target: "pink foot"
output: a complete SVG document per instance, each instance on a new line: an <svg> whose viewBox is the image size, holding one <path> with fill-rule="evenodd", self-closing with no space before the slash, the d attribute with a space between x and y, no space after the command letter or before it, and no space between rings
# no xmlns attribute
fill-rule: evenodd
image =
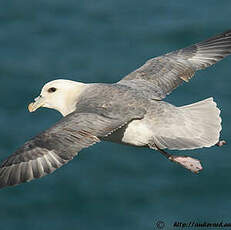
<svg viewBox="0 0 231 230"><path fill-rule="evenodd" d="M178 156L172 155L169 157L169 161L170 160L177 163L181 165L187 169L188 169L194 173L198 173L204 168L201 165L199 160L186 156Z"/></svg>

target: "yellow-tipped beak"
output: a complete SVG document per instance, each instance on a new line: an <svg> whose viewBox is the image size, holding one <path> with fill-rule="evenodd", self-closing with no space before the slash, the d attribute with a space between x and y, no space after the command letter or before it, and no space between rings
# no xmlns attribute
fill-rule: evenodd
<svg viewBox="0 0 231 230"><path fill-rule="evenodd" d="M41 107L45 104L45 100L44 97L40 96L34 99L36 101L31 103L28 105L28 108L29 112L33 112L37 110L37 109Z"/></svg>

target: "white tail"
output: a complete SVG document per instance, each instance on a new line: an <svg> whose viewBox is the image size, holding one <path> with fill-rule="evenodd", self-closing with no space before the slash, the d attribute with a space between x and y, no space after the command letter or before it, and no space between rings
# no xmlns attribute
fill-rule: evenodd
<svg viewBox="0 0 231 230"><path fill-rule="evenodd" d="M221 125L220 111L213 100L213 98L209 98L202 101L188 105L180 107L176 107L177 111L176 115L173 117L176 122L172 122L171 125L166 125L162 124L162 127L159 127L158 131L155 136L154 139L155 144L160 148L176 149L180 150L187 149L192 149L204 147L209 147L215 145L219 140L220 132L222 128Z"/></svg>

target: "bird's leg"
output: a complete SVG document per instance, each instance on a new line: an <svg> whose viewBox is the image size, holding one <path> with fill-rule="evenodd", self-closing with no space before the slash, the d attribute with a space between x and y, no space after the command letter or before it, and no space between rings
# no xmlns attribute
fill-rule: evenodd
<svg viewBox="0 0 231 230"><path fill-rule="evenodd" d="M216 146L220 147L226 144L227 144L225 140L220 140L217 144L216 142Z"/></svg>
<svg viewBox="0 0 231 230"><path fill-rule="evenodd" d="M199 160L193 158L188 156L180 156L172 155L155 145L156 149L163 155L168 159L173 162L180 164L180 165L194 173L199 173L199 171L203 169L201 165Z"/></svg>

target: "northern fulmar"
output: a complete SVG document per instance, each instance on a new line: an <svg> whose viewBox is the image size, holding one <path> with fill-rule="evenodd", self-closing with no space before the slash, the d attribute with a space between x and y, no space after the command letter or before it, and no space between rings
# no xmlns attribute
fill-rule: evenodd
<svg viewBox="0 0 231 230"><path fill-rule="evenodd" d="M28 141L0 165L0 188L15 185L47 175L71 160L82 149L101 141L108 141L136 146L147 147L158 151L171 161L179 164L197 174L202 168L199 160L186 156L171 155L164 149L177 150L187 150L224 144L220 139L221 123L220 112L212 97L189 105L177 107L162 100L183 82L188 82L197 70L203 69L214 64L231 53L231 30L230 30L206 40L182 49L165 54L148 60L145 64L116 83L111 84L97 83L86 84L69 80L60 79L49 82L42 88L40 95L28 107L30 112L34 111L40 107L45 107L58 110L64 117L53 126Z"/></svg>

